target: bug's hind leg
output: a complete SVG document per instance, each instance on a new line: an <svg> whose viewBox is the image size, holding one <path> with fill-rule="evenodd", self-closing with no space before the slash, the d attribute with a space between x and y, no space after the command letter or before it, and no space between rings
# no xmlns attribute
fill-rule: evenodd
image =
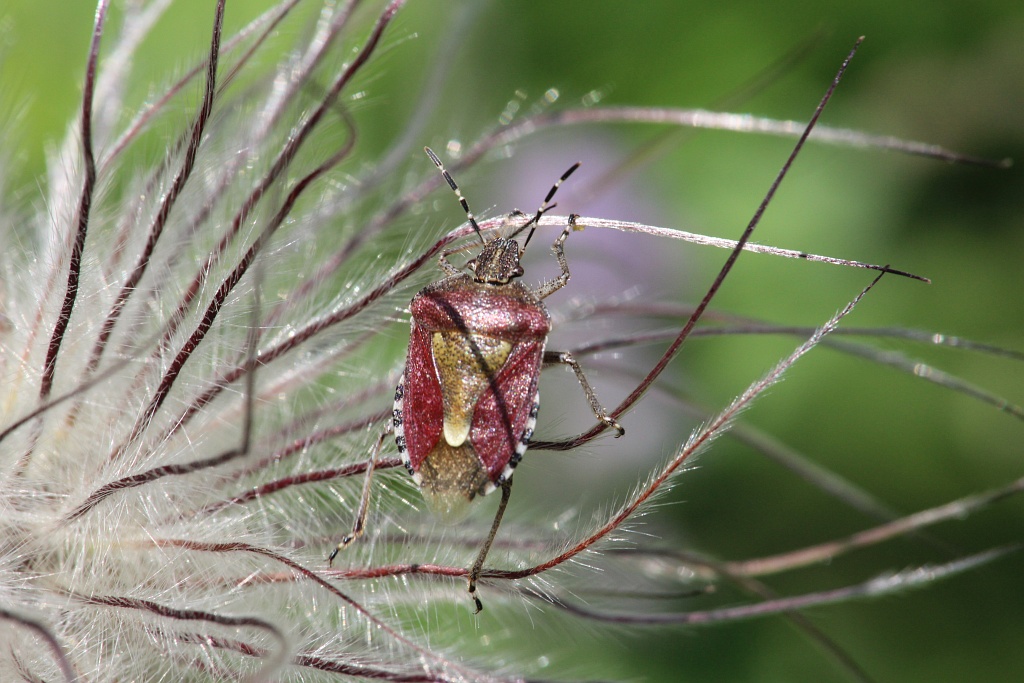
<svg viewBox="0 0 1024 683"><path fill-rule="evenodd" d="M598 420L617 432L616 437L624 435L625 431L617 421L610 416L600 403L595 392L586 377L581 367L569 351L546 351L543 357L543 364L560 364L569 366L575 374L587 399L593 413Z"/></svg>
<svg viewBox="0 0 1024 683"><path fill-rule="evenodd" d="M501 522L510 497L512 481L508 478L501 486L502 495L497 511L487 538L481 548L473 565L468 574L468 591L475 604L475 613L481 612L483 608L482 603L477 594L477 582L482 571L483 564L492 545Z"/></svg>
<svg viewBox="0 0 1024 683"><path fill-rule="evenodd" d="M329 556L328 561L330 565L339 553L364 533L371 495L371 484L377 461L385 439L392 431L391 422L388 426L378 437L367 466L367 470L359 505L351 532L344 536Z"/></svg>

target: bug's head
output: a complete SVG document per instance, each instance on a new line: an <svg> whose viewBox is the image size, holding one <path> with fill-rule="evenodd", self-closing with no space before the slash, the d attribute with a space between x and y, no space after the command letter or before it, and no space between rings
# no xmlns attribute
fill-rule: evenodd
<svg viewBox="0 0 1024 683"><path fill-rule="evenodd" d="M483 244L483 248L476 258L467 263L467 267L474 275L475 281L483 284L504 285L523 275L524 271L520 263L520 259L543 215L555 206L551 202L560 185L580 166L580 161L573 164L553 185L535 215L505 238L499 237L489 241L485 241L478 224L467 202L454 179L444 166L439 158L429 147L425 147L424 151L435 165L459 201L475 233ZM528 228L530 229L521 249L514 237ZM527 216L521 212L515 211L512 215Z"/></svg>
<svg viewBox="0 0 1024 683"><path fill-rule="evenodd" d="M483 284L504 285L523 275L524 271L520 263L521 252L516 239L498 237L486 243L477 257L467 263L467 267L474 275L475 281Z"/></svg>

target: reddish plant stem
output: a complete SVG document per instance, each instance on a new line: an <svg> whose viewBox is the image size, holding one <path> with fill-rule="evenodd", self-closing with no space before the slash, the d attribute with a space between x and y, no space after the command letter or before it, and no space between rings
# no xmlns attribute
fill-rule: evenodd
<svg viewBox="0 0 1024 683"><path fill-rule="evenodd" d="M81 112L82 157L84 168L84 178L77 216L77 231L69 259L69 270L64 300L49 343L43 369L39 395L40 401L45 402L51 393L57 359L77 298L85 240L87 235L96 180L96 167L93 148L92 129L92 111L96 80L96 68L109 0L101 0L97 7L93 33L87 65Z"/></svg>
<svg viewBox="0 0 1024 683"><path fill-rule="evenodd" d="M225 0L218 0L207 66L207 76L203 99L189 136L182 164L169 189L151 226L147 240L133 269L124 282L106 318L103 322L85 369L85 379L89 377L99 365L103 352L121 314L146 271L153 253L166 225L172 210L192 174L209 117L212 112L217 85L217 69L220 50Z"/></svg>
<svg viewBox="0 0 1024 683"><path fill-rule="evenodd" d="M244 275L255 258L287 216L298 199L307 188L337 161L333 157L303 178L291 190L275 215L242 257L237 265L218 288L199 323L170 364L148 404L126 440L111 453L110 460L116 460L129 444L133 443L149 425L169 394L183 367L208 333L228 296ZM335 83L321 104L305 123L301 132L294 137L279 158L279 163L286 164L335 100L343 87L368 60L382 37L384 30L405 0L393 0L379 18L362 50Z"/></svg>

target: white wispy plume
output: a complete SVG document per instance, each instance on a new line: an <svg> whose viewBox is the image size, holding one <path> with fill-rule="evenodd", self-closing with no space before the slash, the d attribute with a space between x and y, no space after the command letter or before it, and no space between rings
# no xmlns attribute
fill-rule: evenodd
<svg viewBox="0 0 1024 683"><path fill-rule="evenodd" d="M298 0L281 2L233 36L222 34L224 1L196 19L211 35L207 60L127 116L132 54L169 2L125 3L121 25L111 29L107 0L100 0L83 83L83 103L73 131L50 163L44 207L3 228L0 376L0 679L29 681L294 680L369 679L391 681L519 680L596 674L568 652L570 639L548 649L522 646L517 626L542 620L544 630L594 639L616 636L621 626L718 622L896 591L974 567L1005 552L998 549L836 590L775 599L754 580L765 568L716 562L649 542L637 520L691 458L854 308L851 303L716 417L712 417L621 503L585 521L511 522L516 533L501 534L481 578L488 630L473 631L465 576L491 520L486 512L453 529L436 524L389 444L377 464L369 531L328 566L327 555L352 525L373 444L390 417L412 292L436 275L435 256L470 230L466 225L430 245L416 214L435 192L452 201L429 163L405 179L408 149L393 155L363 149L352 110L364 96L403 1L368 8L357 2L327 2L313 12ZM508 121L463 152L455 171L544 127L611 121L706 125L806 137L807 126L704 112L584 107L548 110ZM805 555L771 558L778 572L972 511L992 498L959 501L925 516L885 522L874 537ZM681 611L665 592L706 591L727 580L764 599L743 607ZM894 148L934 156L949 156L937 148L819 128L822 141ZM592 218L584 225L717 243L737 253L744 246L660 228ZM633 407L690 332L691 323L667 336L677 340L614 413ZM598 436L598 428L565 442L535 442L532 450L575 448ZM648 342L638 333L596 341L590 351ZM789 464L837 491L845 483L792 460ZM849 486L839 494L852 505L877 512L871 499ZM789 618L818 641L833 645L796 613ZM302 39L280 51L282 26ZM540 224L562 226L567 218L545 215ZM480 221L485 232L503 226L499 218ZM265 54L284 54L268 68Z"/></svg>

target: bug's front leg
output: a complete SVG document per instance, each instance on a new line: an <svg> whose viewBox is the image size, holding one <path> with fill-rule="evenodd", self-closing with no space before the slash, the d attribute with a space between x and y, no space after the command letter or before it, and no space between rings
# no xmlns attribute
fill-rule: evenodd
<svg viewBox="0 0 1024 683"><path fill-rule="evenodd" d="M492 545L499 527L510 497L512 481L508 479L502 483L502 496L488 536L480 550L474 563L468 574L468 591L475 604L475 613L481 612L483 608L482 603L477 594L477 582L482 571L483 564Z"/></svg>
<svg viewBox="0 0 1024 683"><path fill-rule="evenodd" d="M330 566L339 552L356 540L365 531L365 524L368 512L371 494L371 484L377 461L385 439L392 431L391 422L378 438L369 459L359 506L356 515L351 532L342 538L335 549L330 553L328 560Z"/></svg>
<svg viewBox="0 0 1024 683"><path fill-rule="evenodd" d="M575 374L582 388L593 413L597 419L609 427L617 431L616 438L624 435L625 431L617 421L610 416L600 403L595 392L586 377L581 367L569 351L546 351L543 357L543 364L560 364L569 366Z"/></svg>
<svg viewBox="0 0 1024 683"><path fill-rule="evenodd" d="M438 257L438 265L448 276L460 275L461 271L457 268L451 265L447 258L448 256L461 250L461 248L454 248L443 251Z"/></svg>
<svg viewBox="0 0 1024 683"><path fill-rule="evenodd" d="M561 274L552 280L542 284L533 292L538 299L543 299L565 286L569 282L570 273L564 253L564 244L571 231L583 229L577 225L579 214L571 214L566 227L553 244L552 248L561 269Z"/></svg>

